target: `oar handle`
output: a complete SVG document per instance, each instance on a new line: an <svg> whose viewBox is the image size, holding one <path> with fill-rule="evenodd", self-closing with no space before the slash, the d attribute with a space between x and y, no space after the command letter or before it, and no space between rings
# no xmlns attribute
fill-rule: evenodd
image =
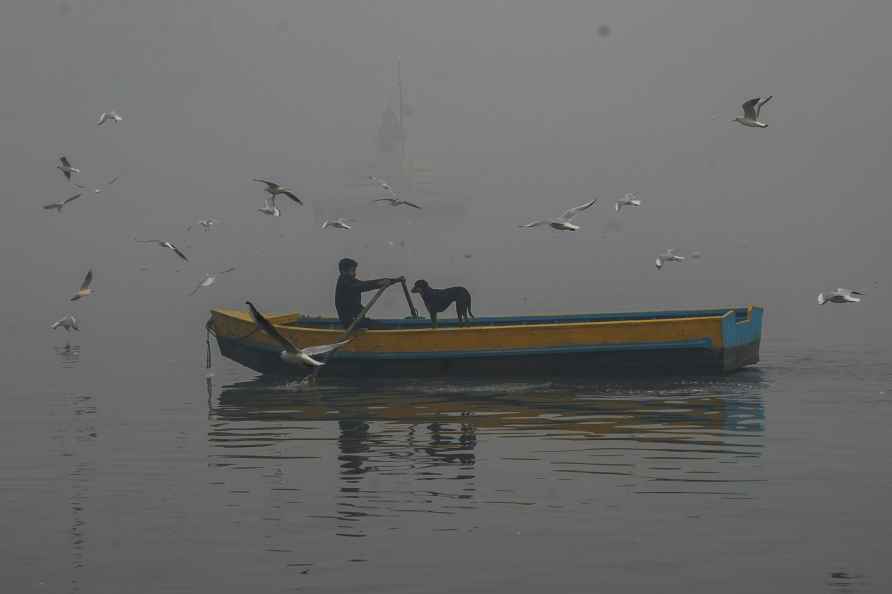
<svg viewBox="0 0 892 594"><path fill-rule="evenodd" d="M419 317L418 313L415 307L410 294L407 288L405 279L401 279L401 284L404 295L409 306L410 312L413 319L418 319Z"/></svg>

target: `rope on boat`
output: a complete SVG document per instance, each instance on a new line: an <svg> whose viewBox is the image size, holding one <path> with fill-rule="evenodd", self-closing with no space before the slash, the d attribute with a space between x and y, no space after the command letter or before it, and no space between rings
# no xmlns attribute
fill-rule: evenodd
<svg viewBox="0 0 892 594"><path fill-rule="evenodd" d="M213 317L207 321L205 326L206 330L206 369L210 370L212 368L211 347L211 343L210 338L212 333L216 336L215 332L213 328Z"/></svg>

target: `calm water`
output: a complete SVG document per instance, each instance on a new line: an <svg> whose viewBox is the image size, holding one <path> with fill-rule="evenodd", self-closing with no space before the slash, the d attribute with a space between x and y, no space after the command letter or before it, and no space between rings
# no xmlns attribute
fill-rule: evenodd
<svg viewBox="0 0 892 594"><path fill-rule="evenodd" d="M4 413L0 419L0 501L2 505L0 561L6 592L416 592L502 591L611 592L882 592L892 584L890 502L891 351L861 348L811 351L785 344L766 349L762 366L726 378L615 383L393 384L327 385L311 390L265 381L216 355L212 385L205 382L200 350L149 367L140 356L109 366L110 351L85 345L66 347L59 335L56 347L10 359L4 374Z"/></svg>

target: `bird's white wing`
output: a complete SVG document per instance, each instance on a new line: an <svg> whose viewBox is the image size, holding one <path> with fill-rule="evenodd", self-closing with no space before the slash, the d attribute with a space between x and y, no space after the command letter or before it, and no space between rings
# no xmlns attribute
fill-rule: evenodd
<svg viewBox="0 0 892 594"><path fill-rule="evenodd" d="M91 268L86 275L79 290L85 290L89 287L92 282L93 278L93 271Z"/></svg>
<svg viewBox="0 0 892 594"><path fill-rule="evenodd" d="M549 221L539 220L540 221L535 221L522 225L519 226L519 228L532 228L547 224L549 223Z"/></svg>
<svg viewBox="0 0 892 594"><path fill-rule="evenodd" d="M309 355L311 357L328 353L349 343L351 339L346 340L331 344L306 347L301 349L303 353Z"/></svg>
<svg viewBox="0 0 892 594"><path fill-rule="evenodd" d="M760 114L762 107L770 101L773 97L773 95L769 95L768 97L763 100L759 101L757 105L756 106L756 116L758 117Z"/></svg>
<svg viewBox="0 0 892 594"><path fill-rule="evenodd" d="M656 259L656 267L657 269L661 269L663 265L663 261L662 258L658 257Z"/></svg>
<svg viewBox="0 0 892 594"><path fill-rule="evenodd" d="M301 205L303 205L303 201L295 194L289 190L290 191L283 191L282 193L288 197L293 201Z"/></svg>
<svg viewBox="0 0 892 594"><path fill-rule="evenodd" d="M188 262L188 259L182 251L173 244L169 242L166 242L168 248L172 250L183 260L187 262Z"/></svg>
<svg viewBox="0 0 892 594"><path fill-rule="evenodd" d="M266 184L268 188L273 189L274 189L278 187L277 183L271 181L258 178L252 178L252 181L254 181Z"/></svg>
<svg viewBox="0 0 892 594"><path fill-rule="evenodd" d="M756 107L760 100L761 99L757 97L749 100L745 102L742 106L745 118L755 120L758 116L756 112Z"/></svg>
<svg viewBox="0 0 892 594"><path fill-rule="evenodd" d="M593 206L598 203L598 198L594 198L594 199L590 201L567 210L559 217L560 220L565 221L569 221L573 219L577 214Z"/></svg>

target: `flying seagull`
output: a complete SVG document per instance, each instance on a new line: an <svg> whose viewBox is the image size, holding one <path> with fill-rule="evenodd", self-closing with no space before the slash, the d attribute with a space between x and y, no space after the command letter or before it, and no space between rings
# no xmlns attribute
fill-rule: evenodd
<svg viewBox="0 0 892 594"><path fill-rule="evenodd" d="M422 207L412 202L400 199L393 197L381 197L383 198L378 198L372 201L373 203L382 202L387 202L390 206L397 207L403 205L409 206L418 209L422 209Z"/></svg>
<svg viewBox="0 0 892 594"><path fill-rule="evenodd" d="M187 295L191 296L195 294L202 288L210 287L212 285L216 282L218 276L234 271L237 268L233 267L228 268L228 269L218 272L207 274L205 276L199 283L192 292Z"/></svg>
<svg viewBox="0 0 892 594"><path fill-rule="evenodd" d="M70 298L70 301L76 301L84 298L88 296L92 295L93 291L90 287L93 279L93 271L91 268L86 275L82 283L80 288L76 294Z"/></svg>
<svg viewBox="0 0 892 594"><path fill-rule="evenodd" d="M217 225L220 221L214 218L207 219L198 219L194 224L201 226L205 232L209 231L213 226ZM193 228L194 225L190 224L186 230L189 231Z"/></svg>
<svg viewBox="0 0 892 594"><path fill-rule="evenodd" d="M328 220L324 221L321 227L322 229L333 228L337 229L348 230L352 229L352 225L348 224L350 220L342 218L339 218L334 220Z"/></svg>
<svg viewBox="0 0 892 594"><path fill-rule="evenodd" d="M674 254L674 249L667 249L665 253L658 255L656 259L656 267L659 271L666 262L681 262L685 261L685 257Z"/></svg>
<svg viewBox="0 0 892 594"><path fill-rule="evenodd" d="M253 178L252 181L254 181L266 184L265 191L269 193L273 198L281 194L286 196L298 204L303 205L303 201L289 188L279 185L278 183L263 179Z"/></svg>
<svg viewBox="0 0 892 594"><path fill-rule="evenodd" d="M58 168L69 181L73 173L80 173L80 169L72 167L70 162L64 154L59 157L60 165L57 165L57 170Z"/></svg>
<svg viewBox="0 0 892 594"><path fill-rule="evenodd" d="M349 343L350 339L331 344L308 347L301 349L296 346L279 332L257 309L251 302L247 300L251 315L257 327L276 341L283 349L280 353L280 357L284 362L292 364L301 363L308 366L320 367L326 364L313 357L328 353Z"/></svg>
<svg viewBox="0 0 892 594"><path fill-rule="evenodd" d="M57 214L61 212L64 206L82 196L83 194L79 193L64 200L44 205L42 209L51 210L56 210Z"/></svg>
<svg viewBox="0 0 892 594"><path fill-rule="evenodd" d="M836 290L824 293L820 293L817 298L818 304L823 305L829 302L832 303L856 303L861 302L861 298L859 298L865 294L863 292L842 288L837 288Z"/></svg>
<svg viewBox="0 0 892 594"><path fill-rule="evenodd" d="M63 328L69 334L71 330L80 331L75 316L70 314L53 323L50 328L54 330L59 328Z"/></svg>
<svg viewBox="0 0 892 594"><path fill-rule="evenodd" d="M97 125L102 125L107 122L111 121L112 123L116 123L121 122L123 118L115 111L113 109L112 111L104 112L100 115Z"/></svg>
<svg viewBox="0 0 892 594"><path fill-rule="evenodd" d="M119 175L111 178L103 184L105 187L113 185L119 179ZM98 194L104 191L104 189L101 185L100 187L92 188L92 191L94 194ZM86 190L91 189L84 185L75 183L74 186L80 189Z"/></svg>
<svg viewBox="0 0 892 594"><path fill-rule="evenodd" d="M168 241L164 240L153 239L149 240L141 240L135 239L136 242L141 243L149 243L156 244L160 246L171 250L179 257L184 261L188 262L188 258L172 243Z"/></svg>
<svg viewBox="0 0 892 594"><path fill-rule="evenodd" d="M742 104L743 116L739 116L732 120L748 127L764 128L768 125L759 120L761 109L764 105L772 99L773 95L762 100L760 97L753 98Z"/></svg>
<svg viewBox="0 0 892 594"><path fill-rule="evenodd" d="M547 225L556 230L565 231L575 231L581 228L570 221L579 213L590 208L598 203L598 197L594 199L581 205L569 209L557 218L553 219L536 221L519 226L526 229L540 226Z"/></svg>
<svg viewBox="0 0 892 594"><path fill-rule="evenodd" d="M275 202L275 196L266 199L264 207L257 209L261 213L275 217L279 217L281 213Z"/></svg>
<svg viewBox="0 0 892 594"><path fill-rule="evenodd" d="M621 212L621 210L624 206L629 207L640 207L642 203L637 194L633 193L627 193L624 197L616 201L615 206L616 212Z"/></svg>
<svg viewBox="0 0 892 594"><path fill-rule="evenodd" d="M373 176L369 176L369 179L374 183L394 197L397 195L392 188L387 182L380 178Z"/></svg>

